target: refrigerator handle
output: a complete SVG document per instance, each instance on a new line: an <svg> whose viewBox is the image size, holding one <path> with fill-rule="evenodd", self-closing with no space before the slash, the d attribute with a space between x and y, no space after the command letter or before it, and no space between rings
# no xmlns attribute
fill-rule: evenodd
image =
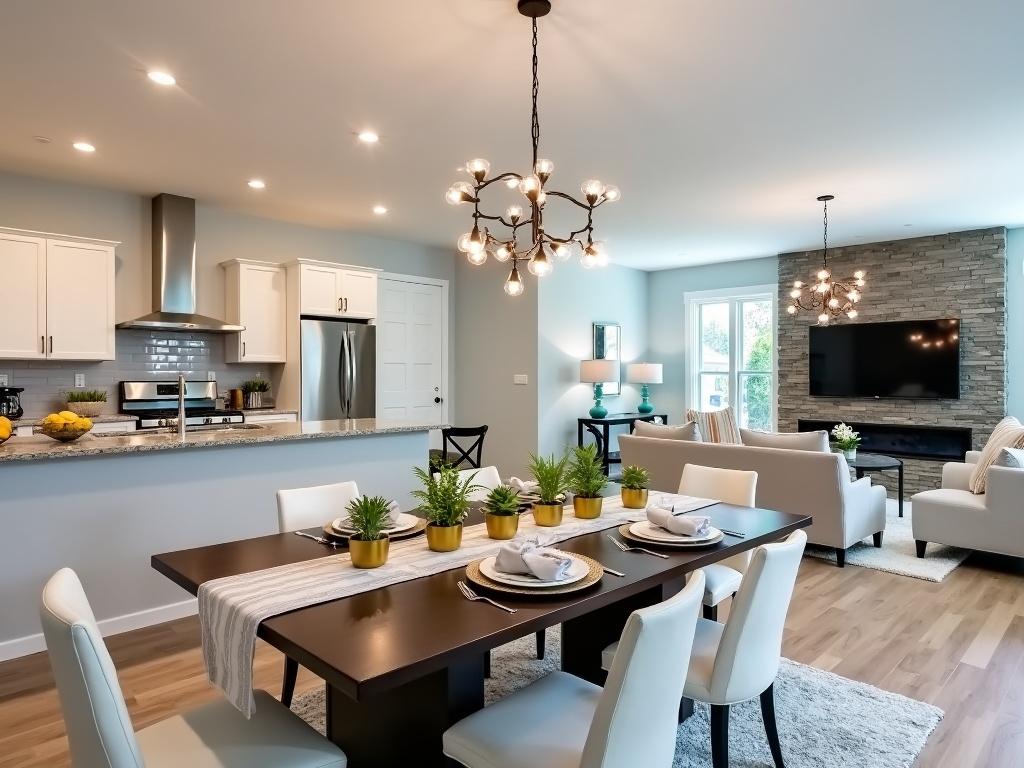
<svg viewBox="0 0 1024 768"><path fill-rule="evenodd" d="M357 379L356 360L354 349L355 331L348 331L349 341L348 345L349 363L347 370L349 379L347 410L349 418L351 418L352 402L352 398Z"/></svg>
<svg viewBox="0 0 1024 768"><path fill-rule="evenodd" d="M348 380L348 362L349 354L347 333L342 332L339 368L339 400L345 416L347 418L349 414L348 407L349 395Z"/></svg>

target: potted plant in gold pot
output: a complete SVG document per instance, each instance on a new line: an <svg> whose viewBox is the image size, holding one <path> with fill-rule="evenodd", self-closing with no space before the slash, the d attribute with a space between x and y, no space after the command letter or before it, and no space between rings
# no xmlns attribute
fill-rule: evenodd
<svg viewBox="0 0 1024 768"><path fill-rule="evenodd" d="M553 454L547 457L531 454L529 468L537 484L537 492L539 499L533 506L533 514L535 522L538 526L551 527L559 525L562 520L564 496L567 489L566 476L568 461L567 455L557 460Z"/></svg>
<svg viewBox="0 0 1024 768"><path fill-rule="evenodd" d="M573 504L575 516L582 519L593 519L599 517L601 513L603 500L601 494L608 481L603 469L602 460L598 457L596 444L573 448L572 461L567 474L567 483L573 494Z"/></svg>
<svg viewBox="0 0 1024 768"><path fill-rule="evenodd" d="M389 551L389 537L384 531L390 521L390 502L382 496L362 496L351 501L347 508L349 522L354 532L350 536L348 542L352 564L357 568L375 568L386 564Z"/></svg>
<svg viewBox="0 0 1024 768"><path fill-rule="evenodd" d="M505 540L512 539L516 534L518 527L520 500L518 491L506 485L500 485L491 490L484 503L485 507L485 522L489 538L499 540Z"/></svg>
<svg viewBox="0 0 1024 768"><path fill-rule="evenodd" d="M641 467L634 465L623 467L621 482L621 496L623 507L630 509L642 509L646 507L648 499L648 488L650 480L648 471Z"/></svg>
<svg viewBox="0 0 1024 768"><path fill-rule="evenodd" d="M461 546L464 520L469 510L469 495L482 487L473 482L475 473L462 480L457 469L447 465L441 465L432 473L417 466L413 469L423 487L412 492L413 496L420 500L421 508L428 523L426 530L428 546L433 552L452 552Z"/></svg>

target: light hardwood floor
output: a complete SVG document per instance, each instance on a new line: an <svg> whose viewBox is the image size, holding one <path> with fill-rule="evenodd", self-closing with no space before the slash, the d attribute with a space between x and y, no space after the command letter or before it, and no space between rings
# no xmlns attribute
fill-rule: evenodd
<svg viewBox="0 0 1024 768"><path fill-rule="evenodd" d="M804 559L784 638L784 654L789 658L932 703L947 713L916 764L928 768L1020 768L1024 761L1024 565L1019 561L974 555L940 585L852 566L842 569L808 558ZM108 639L135 726L142 727L219 696L205 681L199 647L197 622L194 617ZM59 705L45 654L0 664L0 768L69 765ZM255 658L255 684L278 694L280 689L282 656L261 642ZM298 680L297 695L321 684L303 669Z"/></svg>

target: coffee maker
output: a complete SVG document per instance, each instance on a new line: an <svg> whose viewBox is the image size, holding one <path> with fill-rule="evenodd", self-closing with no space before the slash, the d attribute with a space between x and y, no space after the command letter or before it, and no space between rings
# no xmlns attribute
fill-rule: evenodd
<svg viewBox="0 0 1024 768"><path fill-rule="evenodd" d="M20 403L20 394L25 389L16 387L0 387L0 415L12 419L20 418L23 414L23 410Z"/></svg>

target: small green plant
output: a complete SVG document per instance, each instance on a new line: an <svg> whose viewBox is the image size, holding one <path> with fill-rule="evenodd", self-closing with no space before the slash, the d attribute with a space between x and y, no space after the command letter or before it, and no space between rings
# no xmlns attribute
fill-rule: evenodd
<svg viewBox="0 0 1024 768"><path fill-rule="evenodd" d="M69 403L92 402L107 402L107 392L100 390L70 390L65 393L65 402Z"/></svg>
<svg viewBox="0 0 1024 768"><path fill-rule="evenodd" d="M448 527L460 524L469 512L469 495L482 487L474 483L476 473L467 476L465 480L460 479L459 471L450 466L442 465L433 472L429 472L420 467L414 467L414 472L424 487L411 491L412 495L422 502L421 506L428 522L439 527Z"/></svg>
<svg viewBox="0 0 1024 768"><path fill-rule="evenodd" d="M519 514L520 500L518 491L506 485L500 485L491 490L485 501L486 512L493 515L506 516Z"/></svg>
<svg viewBox="0 0 1024 768"><path fill-rule="evenodd" d="M538 484L537 492L541 503L546 504L555 504L561 502L567 489L567 469L569 457L565 456L557 460L554 454L547 457L530 454L529 470Z"/></svg>
<svg viewBox="0 0 1024 768"><path fill-rule="evenodd" d="M265 393L269 392L271 387L269 382L263 378L257 377L243 382L241 385L242 392L246 394L257 393Z"/></svg>
<svg viewBox="0 0 1024 768"><path fill-rule="evenodd" d="M598 456L596 445L592 444L586 446L573 448L572 461L567 474L567 484L575 496L586 498L595 498L600 496L608 481L607 477L604 473L602 461Z"/></svg>
<svg viewBox="0 0 1024 768"><path fill-rule="evenodd" d="M623 488L635 490L642 490L648 488L650 480L649 474L647 470L641 467L634 465L623 467L622 473L621 484Z"/></svg>
<svg viewBox="0 0 1024 768"><path fill-rule="evenodd" d="M372 541L387 538L384 530L390 524L390 501L382 496L361 496L351 501L347 508L349 522L354 532L354 536L362 541Z"/></svg>

